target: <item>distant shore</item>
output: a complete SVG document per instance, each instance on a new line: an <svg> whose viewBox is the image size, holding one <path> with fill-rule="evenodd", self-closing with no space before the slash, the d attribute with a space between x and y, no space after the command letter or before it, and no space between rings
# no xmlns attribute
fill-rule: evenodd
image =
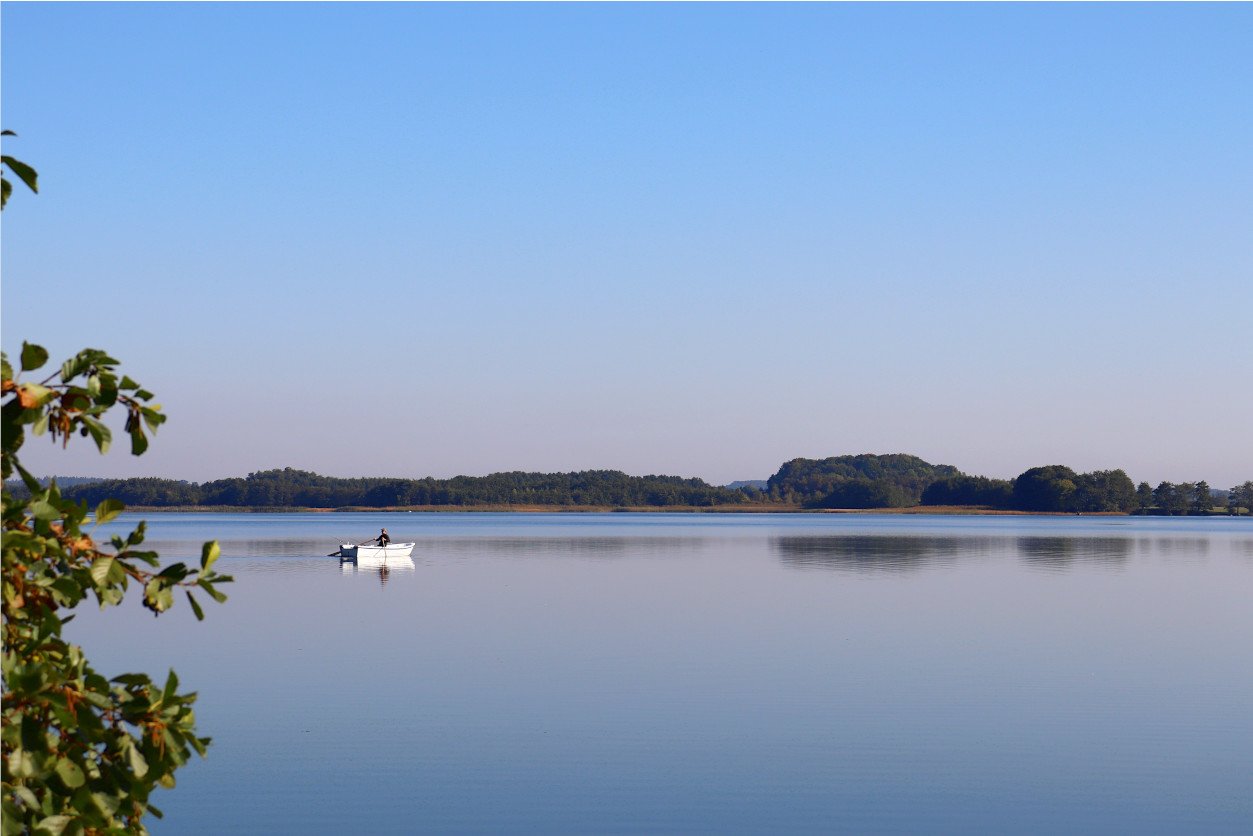
<svg viewBox="0 0 1253 836"><path fill-rule="evenodd" d="M255 511L351 512L356 511L543 513L634 512L657 513L837 513L858 512L947 515L985 515L1111 513L1207 516L1219 509L1235 511L1253 509L1253 480L1226 490L1212 490L1206 482L1135 484L1123 470L1078 473L1062 464L1030 468L1011 481L964 474L954 466L933 464L911 454L865 454L812 459L798 458L784 462L771 478L737 488L710 484L698 478L663 475L634 476L615 469L549 473L513 471L451 478L331 477L288 467L200 483L157 477L91 480L81 478L61 486L61 497L93 506L108 499L136 509L241 513ZM26 489L21 483L9 486L10 491Z"/></svg>
<svg viewBox="0 0 1253 836"><path fill-rule="evenodd" d="M801 514L806 515L861 514L974 516L1078 516L1072 512L1042 512L996 509L977 506L917 506L902 508L842 509L810 509L791 504L769 504L757 503L748 508L743 505L704 506L614 506L486 505L465 506L433 505L379 507L352 506L336 508L314 507L182 506L128 506L126 511L138 513L411 513L666 513ZM1124 512L1093 512L1082 516L1130 516Z"/></svg>

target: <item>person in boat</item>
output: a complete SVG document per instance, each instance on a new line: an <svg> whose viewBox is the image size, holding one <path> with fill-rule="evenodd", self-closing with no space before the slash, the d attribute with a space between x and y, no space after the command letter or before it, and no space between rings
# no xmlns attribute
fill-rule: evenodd
<svg viewBox="0 0 1253 836"><path fill-rule="evenodd" d="M386 547L391 539L387 532L386 528L383 528L380 535L377 538L377 544L381 547Z"/></svg>

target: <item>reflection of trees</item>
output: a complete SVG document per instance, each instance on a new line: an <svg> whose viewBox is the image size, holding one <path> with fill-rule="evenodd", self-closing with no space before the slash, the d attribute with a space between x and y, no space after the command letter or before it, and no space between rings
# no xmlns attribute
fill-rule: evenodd
<svg viewBox="0 0 1253 836"><path fill-rule="evenodd" d="M1203 556L1207 554L1210 546L1209 538L1162 537L1157 539L1157 550L1164 555L1169 556L1176 553L1185 557Z"/></svg>
<svg viewBox="0 0 1253 836"><path fill-rule="evenodd" d="M704 538L688 537L638 537L616 536L608 537L580 536L576 537L487 537L443 538L424 541L423 546L432 552L444 554L487 553L503 554L512 557L564 557L603 558L647 555L653 556L695 551L705 542Z"/></svg>
<svg viewBox="0 0 1253 836"><path fill-rule="evenodd" d="M1016 537L861 535L787 536L772 539L771 546L784 564L800 568L834 569L857 572L889 571L894 572L915 571L925 567L953 563L960 559L994 554L1017 555L1032 565L1055 569L1063 569L1078 561L1119 565L1130 557L1135 542L1132 538L1114 537Z"/></svg>
<svg viewBox="0 0 1253 836"><path fill-rule="evenodd" d="M323 556L343 542L337 538L324 536L319 538L223 539L219 541L224 557L300 557ZM199 545L189 541L154 539L150 542L159 543L167 550L187 557L199 554Z"/></svg>
<svg viewBox="0 0 1253 836"><path fill-rule="evenodd" d="M898 572L918 570L929 564L951 563L962 557L1007 550L1009 538L997 537L870 535L838 535L834 536L784 536L771 539L771 546L784 564L798 568L832 569L859 572L884 571Z"/></svg>
<svg viewBox="0 0 1253 836"><path fill-rule="evenodd" d="M1133 549L1134 539L1121 537L1053 537L1017 537L1017 549L1021 557L1030 564L1053 569L1064 569L1076 561L1116 565L1127 561Z"/></svg>

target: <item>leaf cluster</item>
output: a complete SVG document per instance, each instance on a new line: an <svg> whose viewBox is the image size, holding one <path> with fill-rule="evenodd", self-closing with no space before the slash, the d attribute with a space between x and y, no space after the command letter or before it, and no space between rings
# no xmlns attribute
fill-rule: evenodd
<svg viewBox="0 0 1253 836"><path fill-rule="evenodd" d="M9 155L0 155L0 171L6 168L16 176L33 192L38 193L37 172L29 165ZM0 209L4 208L13 191L13 186L7 177L0 176ZM0 131L0 136L16 136L15 132L8 130Z"/></svg>
<svg viewBox="0 0 1253 836"><path fill-rule="evenodd" d="M103 414L116 407L126 411L125 431L129 437L132 455L141 455L149 446L149 437L166 419L158 404L151 404L153 395L129 377L116 372L117 361L101 350L88 348L67 360L58 369L40 381L19 381L6 356L3 361L2 395L8 397L0 411L4 439L2 467L4 479L9 479L14 473L17 453L23 444L26 426L36 436L49 435L65 447L74 433L91 438L101 453L107 453L112 443L112 431L100 420ZM41 346L24 343L21 354L21 372L37 371L46 364L49 355Z"/></svg>
<svg viewBox="0 0 1253 836"><path fill-rule="evenodd" d="M194 693L178 693L178 679L171 670L162 686L140 672L107 678L92 669L81 648L64 640L62 630L74 608L90 596L103 608L120 604L133 584L141 590L141 604L158 616L173 606L176 592L182 590L198 620L205 615L192 590L220 602L226 597L217 587L232 580L213 569L221 553L217 543L205 543L198 568L177 563L161 568L157 553L144 549L145 525L141 522L127 534L106 537L97 530L124 511L123 502L106 498L93 507L63 495L55 481L44 487L21 466L18 456L27 429L65 445L76 435L91 438L101 453L108 450L112 435L101 419L110 409L124 409L132 453L141 455L165 418L147 390L116 371L117 361L97 349L85 349L40 382L21 381L5 355L2 359L3 473L19 475L27 491L20 499L6 486L3 492L3 710L3 833L145 833L144 815L161 813L148 799L155 787L173 787L175 770L195 752L203 756L210 739L195 734ZM33 372L45 366L49 355L40 345L22 344L20 372Z"/></svg>

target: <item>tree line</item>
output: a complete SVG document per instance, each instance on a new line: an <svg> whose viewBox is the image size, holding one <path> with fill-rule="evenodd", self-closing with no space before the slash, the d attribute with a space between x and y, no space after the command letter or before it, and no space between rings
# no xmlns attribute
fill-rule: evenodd
<svg viewBox="0 0 1253 836"><path fill-rule="evenodd" d="M735 487L714 486L700 479L661 475L633 476L612 469L562 473L504 472L479 477L459 476L448 479L338 478L290 468L254 472L243 478L230 478L201 483L148 477L61 484L64 496L93 504L111 496L134 507L348 508L518 506L587 507L695 507L750 506L820 509L864 509L927 506L973 506L987 509L1071 513L1113 512L1174 515L1214 513L1217 508L1238 514L1253 508L1253 482L1214 492L1206 482L1137 484L1121 469L1079 473L1063 465L1033 467L1011 480L965 474L952 465L934 464L909 454L860 455L788 460L761 488L747 482Z"/></svg>
<svg viewBox="0 0 1253 836"><path fill-rule="evenodd" d="M1232 514L1250 513L1253 508L1253 482L1246 482L1227 491L1213 491L1205 481L1177 484L1162 482L1156 489L1143 481L1138 485L1121 469L1077 473L1064 465L1033 466L1011 481L967 474L950 465L934 465L910 454L841 456L822 459L795 459L784 464L768 483L765 496L776 501L811 508L862 509L925 506L970 506L996 510L1069 513L1111 512L1173 515L1214 513L1219 507Z"/></svg>
<svg viewBox="0 0 1253 836"><path fill-rule="evenodd" d="M365 507L513 505L647 507L733 505L747 502L758 491L717 487L698 479L669 476L630 476L619 471L604 470L563 473L505 472L482 477L458 476L450 479L338 478L290 468L253 472L245 478L231 478L201 483L153 478L106 480L66 488L65 495L92 503L111 496L133 506L223 506L261 508L317 507L322 508Z"/></svg>
<svg viewBox="0 0 1253 836"><path fill-rule="evenodd" d="M1113 512L1164 515L1209 514L1220 508L1231 514L1249 513L1253 506L1253 481L1247 481L1226 491L1214 491L1205 480L1177 484L1163 481L1155 488L1143 481L1137 485L1120 469L1079 474L1066 466L1053 465L1029 469L1012 481L962 475L941 480L931 484L922 494L921 505L976 505L994 509L1074 513Z"/></svg>
<svg viewBox="0 0 1253 836"><path fill-rule="evenodd" d="M935 481L960 476L961 472L952 465L933 465L916 456L907 454L863 454L814 459L798 458L786 462L767 482L766 496L774 501L814 508L870 508L907 507L919 504L923 491Z"/></svg>

